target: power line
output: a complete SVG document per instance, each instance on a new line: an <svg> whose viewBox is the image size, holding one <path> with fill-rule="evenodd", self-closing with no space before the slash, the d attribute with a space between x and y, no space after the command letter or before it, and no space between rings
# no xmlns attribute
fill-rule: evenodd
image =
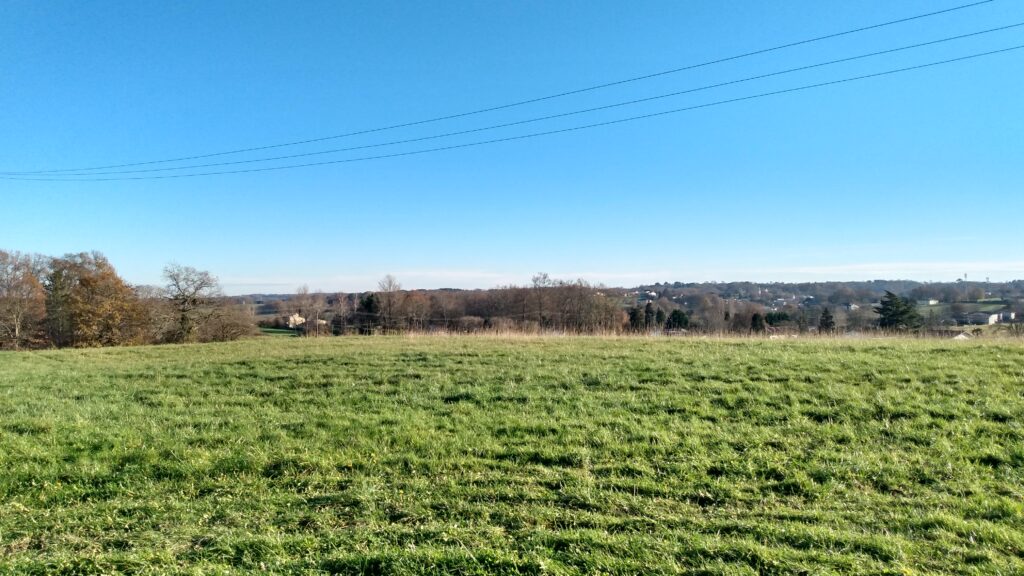
<svg viewBox="0 0 1024 576"><path fill-rule="evenodd" d="M478 128L372 144L271 157L171 167L101 172L65 173L58 176L91 176L147 173L257 163L376 148L443 138L504 128L631 105L718 88L791 73L928 46L1024 26L1023 22L991 29L905 46L793 68L674 92L595 107ZM0 173L0 175L33 175L39 173L27 172L25 173Z"/></svg>
<svg viewBox="0 0 1024 576"><path fill-rule="evenodd" d="M461 113L323 137L212 153L149 161L88 167L12 172L0 172L4 174L41 174L99 170L192 160L306 144L367 134L449 120L516 107L644 80L709 66L830 39L949 13L990 3L997 0L982 0L976 2L849 30L785 44L686 66L559 93Z"/></svg>
<svg viewBox="0 0 1024 576"><path fill-rule="evenodd" d="M165 179L272 171L410 156L526 139L618 124L633 121L773 96L901 73L963 61L1023 49L1024 45L1017 45L1012 47L875 73L735 98L659 112L555 130L461 144L382 155L271 167L265 167L236 170L181 174L148 176L133 176L102 178L39 178L0 176L0 179L24 181L56 181L69 182L142 180Z"/></svg>

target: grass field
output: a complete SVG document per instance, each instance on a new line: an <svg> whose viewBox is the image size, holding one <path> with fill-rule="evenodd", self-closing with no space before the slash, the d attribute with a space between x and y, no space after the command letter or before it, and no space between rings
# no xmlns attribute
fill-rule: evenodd
<svg viewBox="0 0 1024 576"><path fill-rule="evenodd" d="M148 573L541 574L1024 573L1024 345L885 340L800 342L621 338L351 337L315 340L275 338L225 344L0 354L0 574Z"/></svg>
<svg viewBox="0 0 1024 576"><path fill-rule="evenodd" d="M267 328L263 327L265 328L260 328L260 334L266 336L270 336L293 337L297 336L296 330L279 328Z"/></svg>

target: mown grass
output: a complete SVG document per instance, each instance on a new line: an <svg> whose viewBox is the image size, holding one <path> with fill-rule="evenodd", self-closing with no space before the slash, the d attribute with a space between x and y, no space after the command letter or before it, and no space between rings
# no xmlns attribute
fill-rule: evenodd
<svg viewBox="0 0 1024 576"><path fill-rule="evenodd" d="M1024 573L1024 345L890 340L793 342L621 338L353 337L316 340L270 338L226 344L0 354L0 573L41 574L131 573L554 574Z"/></svg>

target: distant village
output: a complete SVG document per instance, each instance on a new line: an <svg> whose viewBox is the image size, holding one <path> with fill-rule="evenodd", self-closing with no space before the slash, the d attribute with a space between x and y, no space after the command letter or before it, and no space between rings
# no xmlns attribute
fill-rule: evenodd
<svg viewBox="0 0 1024 576"><path fill-rule="evenodd" d="M858 327L870 321L885 292L892 291L912 301L925 326L976 326L1015 322L1019 314L1024 313L1024 282L994 283L974 283L961 281L953 283L921 283L879 280L866 282L787 284L758 284L740 283L718 284L657 284L628 291L626 295L637 299L637 303L658 302L665 298L685 308L693 308L705 294L715 294L721 298L761 305L766 311L797 316L803 314L816 319L826 307L835 315L844 316Z"/></svg>

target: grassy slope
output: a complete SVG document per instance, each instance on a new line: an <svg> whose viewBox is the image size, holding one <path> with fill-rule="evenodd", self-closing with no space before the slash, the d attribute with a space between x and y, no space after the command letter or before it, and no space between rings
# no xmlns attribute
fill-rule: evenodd
<svg viewBox="0 0 1024 576"><path fill-rule="evenodd" d="M1024 571L1024 396L1024 346L1013 344L895 341L835 342L721 341L621 339L351 338L315 340L275 339L216 345L0 354L0 573L180 572L227 573L252 571L354 573L756 573L906 573L944 572L1017 573Z"/></svg>

